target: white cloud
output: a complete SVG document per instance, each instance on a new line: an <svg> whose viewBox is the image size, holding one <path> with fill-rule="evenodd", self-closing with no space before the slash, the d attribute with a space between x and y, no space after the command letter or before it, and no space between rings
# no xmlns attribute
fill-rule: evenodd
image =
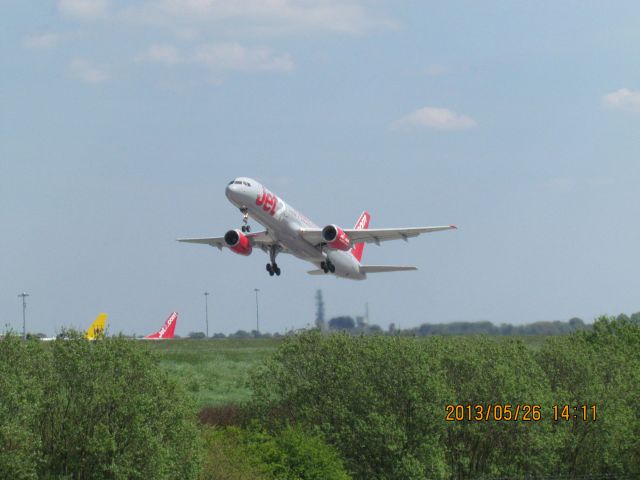
<svg viewBox="0 0 640 480"><path fill-rule="evenodd" d="M139 60L161 63L168 65L175 65L184 61L180 56L178 49L175 46L166 44L151 45L145 52L138 57Z"/></svg>
<svg viewBox="0 0 640 480"><path fill-rule="evenodd" d="M281 33L296 30L325 30L353 34L359 34L372 29L394 27L394 22L371 15L359 2L352 0L327 0L310 2L305 0L246 0L240 1L218 0L148 0L144 5L125 9L124 16L137 21L171 24L182 21L203 22L224 22L221 26L228 26L228 22L235 19L242 23L242 29L257 32Z"/></svg>
<svg viewBox="0 0 640 480"><path fill-rule="evenodd" d="M109 0L58 0L57 3L58 9L62 14L70 16L89 19L102 17L106 14L109 7Z"/></svg>
<svg viewBox="0 0 640 480"><path fill-rule="evenodd" d="M216 43L200 45L191 54L181 54L175 46L166 44L152 46L145 52L138 56L139 60L161 63L167 65L185 64L198 65L217 72L228 71L259 72L291 72L294 68L294 63L289 54L276 54L268 47L248 47L235 43Z"/></svg>
<svg viewBox="0 0 640 480"><path fill-rule="evenodd" d="M603 105L608 108L613 108L630 111L640 112L640 91L633 91L626 88L618 89L620 90L603 95L602 100Z"/></svg>
<svg viewBox="0 0 640 480"><path fill-rule="evenodd" d="M477 124L474 119L468 116L460 114L446 108L428 107L423 107L399 119L392 124L392 128L396 129L418 127L445 130L460 130L474 128Z"/></svg>
<svg viewBox="0 0 640 480"><path fill-rule="evenodd" d="M85 60L77 59L71 62L71 70L75 77L80 79L85 82L94 84L103 83L109 80L111 77L108 67L101 65L95 65Z"/></svg>
<svg viewBox="0 0 640 480"><path fill-rule="evenodd" d="M250 72L262 71L279 72L287 72L292 71L294 67L294 63L289 54L277 55L269 48L265 47L245 47L236 43L218 43L216 44L204 45L198 48L193 57L193 61L206 66L214 70L230 70Z"/></svg>
<svg viewBox="0 0 640 480"><path fill-rule="evenodd" d="M42 49L50 48L54 46L59 43L62 38L62 35L55 33L44 33L46 34L36 35L30 36L23 39L23 46L27 48Z"/></svg>

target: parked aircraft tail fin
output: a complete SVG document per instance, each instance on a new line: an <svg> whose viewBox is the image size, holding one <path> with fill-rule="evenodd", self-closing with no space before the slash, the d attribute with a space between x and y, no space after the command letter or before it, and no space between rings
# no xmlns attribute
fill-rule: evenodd
<svg viewBox="0 0 640 480"><path fill-rule="evenodd" d="M85 338L89 340L95 340L99 336L104 334L106 326L107 314L105 313L100 313L93 322L86 332Z"/></svg>
<svg viewBox="0 0 640 480"><path fill-rule="evenodd" d="M364 211L359 218L355 225L354 229L359 230L363 230L368 228L371 216L368 212ZM364 243L357 243L352 247L351 252L358 262L360 262L362 258L364 246Z"/></svg>
<svg viewBox="0 0 640 480"><path fill-rule="evenodd" d="M150 339L169 339L174 338L174 333L178 317L178 312L172 312L165 322L160 330L156 332L146 336L143 338Z"/></svg>

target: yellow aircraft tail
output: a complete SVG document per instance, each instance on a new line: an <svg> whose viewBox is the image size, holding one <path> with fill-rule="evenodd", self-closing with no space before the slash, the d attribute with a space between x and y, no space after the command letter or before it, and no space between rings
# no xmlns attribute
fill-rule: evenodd
<svg viewBox="0 0 640 480"><path fill-rule="evenodd" d="M104 334L106 326L107 314L105 313L100 313L93 322L87 331L86 330L85 338L89 340L95 340L99 336Z"/></svg>

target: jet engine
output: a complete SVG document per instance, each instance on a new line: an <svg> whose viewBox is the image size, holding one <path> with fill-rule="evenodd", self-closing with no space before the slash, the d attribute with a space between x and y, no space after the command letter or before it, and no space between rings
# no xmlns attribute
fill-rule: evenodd
<svg viewBox="0 0 640 480"><path fill-rule="evenodd" d="M322 238L329 248L338 250L347 251L351 248L351 243L348 237L344 231L339 227L335 225L328 225L322 229Z"/></svg>
<svg viewBox="0 0 640 480"><path fill-rule="evenodd" d="M237 230L229 230L224 236L224 240L226 245L234 252L241 255L247 256L252 253L252 247L248 237L239 231Z"/></svg>

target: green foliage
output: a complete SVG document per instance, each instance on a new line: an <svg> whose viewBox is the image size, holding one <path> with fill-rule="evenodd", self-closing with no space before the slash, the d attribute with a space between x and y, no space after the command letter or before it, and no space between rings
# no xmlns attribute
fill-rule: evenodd
<svg viewBox="0 0 640 480"><path fill-rule="evenodd" d="M342 455L350 474L361 479L454 478L458 479L565 475L571 478L591 474L640 478L640 326L634 317L599 318L590 330L581 328L567 336L549 337L539 349L532 349L519 340L478 337L431 337L425 339L385 336L322 335L316 331L286 339L275 354L252 376L253 406L256 417L268 428L275 429L291 423L311 431L319 431ZM445 421L445 405L540 405L540 421ZM552 420L552 405L586 405L597 405L598 421ZM574 328L581 327L581 322L572 321Z"/></svg>
<svg viewBox="0 0 640 480"><path fill-rule="evenodd" d="M266 480L270 478L257 458L249 455L245 446L244 431L236 427L221 428L203 427L202 432L205 451L203 468L199 480Z"/></svg>
<svg viewBox="0 0 640 480"><path fill-rule="evenodd" d="M40 456L41 440L37 433L38 419L37 415L43 402L45 392L43 386L46 370L46 356L37 339L23 343L18 336L9 333L0 343L0 478L25 479L35 479L41 463Z"/></svg>
<svg viewBox="0 0 640 480"><path fill-rule="evenodd" d="M463 337L452 339L431 338L425 345L433 355L438 357L445 370L445 381L452 393L447 403L453 405L486 405L500 406L511 405L512 414L518 408L516 404L548 406L551 396L549 386L544 372L536 362L533 352L521 340L507 339L496 340L485 337ZM497 472L504 476L543 475L553 459L553 438L550 421L492 421L449 421L443 441L446 447L448 460L454 478L475 478Z"/></svg>
<svg viewBox="0 0 640 480"><path fill-rule="evenodd" d="M183 339L157 342L152 342L147 346L160 357L163 369L184 386L194 399L199 408L242 402L250 398L251 392L247 385L250 370L256 367L274 352L279 341L270 339L250 339L244 340L227 338L200 340Z"/></svg>
<svg viewBox="0 0 640 480"><path fill-rule="evenodd" d="M262 411L263 418L268 418L272 411L280 411L280 416L318 430L339 450L345 459L348 470L358 478L422 478L441 474L445 468L445 452L439 440L443 428L442 413L446 391L443 376L432 373L441 370L438 364L416 340L399 337L350 337L346 334L323 336L317 332L311 332L285 341L271 360L253 378L255 408ZM277 424L281 418L272 418L272 423Z"/></svg>
<svg viewBox="0 0 640 480"><path fill-rule="evenodd" d="M638 401L640 389L640 326L624 315L617 319L601 317L595 322L592 330L570 336L549 339L537 356L551 383L555 404L566 405L596 405L597 421L593 422L574 421L560 422L554 428L559 441L557 449L559 458L558 471L574 476L589 474L628 475L634 478L640 477L640 405Z"/></svg>
<svg viewBox="0 0 640 480"><path fill-rule="evenodd" d="M2 403L0 407L0 474L0 478L28 478L111 479L126 478L183 479L196 478L199 467L199 435L195 426L193 410L187 398L159 367L157 360L142 343L119 337L87 341L80 335L71 333L68 340L57 340L49 344L22 342L9 336L0 342L0 364L5 371L0 384Z"/></svg>
<svg viewBox="0 0 640 480"><path fill-rule="evenodd" d="M233 480L256 479L292 480L300 479L313 480L348 480L349 478L336 451L325 443L321 437L309 434L298 428L287 427L273 435L254 429L242 429L235 426L225 428L206 428L203 433L206 447L206 459L201 480L226 479Z"/></svg>

